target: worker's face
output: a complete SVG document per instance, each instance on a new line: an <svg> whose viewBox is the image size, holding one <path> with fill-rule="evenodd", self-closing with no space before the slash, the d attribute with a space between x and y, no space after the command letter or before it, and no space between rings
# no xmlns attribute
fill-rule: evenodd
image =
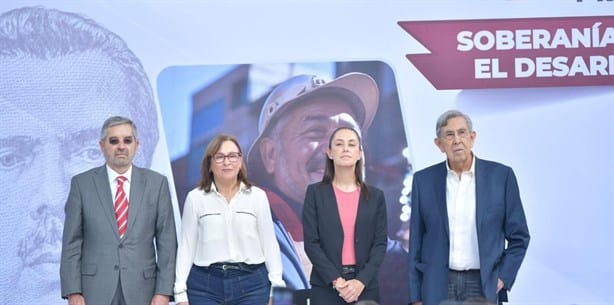
<svg viewBox="0 0 614 305"><path fill-rule="evenodd" d="M275 187L286 196L292 200L302 204L307 186L322 179L324 170L329 138L333 131L339 127L351 127L359 131L359 127L354 117L354 113L347 101L335 96L320 96L307 101L301 101L301 105L283 113L283 117L278 120L276 128L277 134L264 138L261 145L266 146L270 149L261 150L264 165L268 173L272 175Z"/></svg>

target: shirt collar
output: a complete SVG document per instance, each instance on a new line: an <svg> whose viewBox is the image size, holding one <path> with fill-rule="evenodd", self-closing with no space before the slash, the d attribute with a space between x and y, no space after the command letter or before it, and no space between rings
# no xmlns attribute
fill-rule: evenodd
<svg viewBox="0 0 614 305"><path fill-rule="evenodd" d="M246 185L242 182L240 182L239 192L244 192L249 191L249 190ZM215 184L216 183L211 183L211 190L219 194L219 193Z"/></svg>
<svg viewBox="0 0 614 305"><path fill-rule="evenodd" d="M118 176L122 176L126 177L128 182L130 183L131 182L132 168L132 164L129 168L125 173L121 174L120 174L115 171L110 167L109 167L107 163L106 167L109 178L111 182L117 181L116 180Z"/></svg>
<svg viewBox="0 0 614 305"><path fill-rule="evenodd" d="M475 155L476 154L472 153L472 162L469 170L467 171L463 171L463 175L464 173L468 173L469 175L474 176L475 174L475 164L476 162ZM449 173L456 173L455 171L450 168L448 160L445 161L445 162L448 174Z"/></svg>

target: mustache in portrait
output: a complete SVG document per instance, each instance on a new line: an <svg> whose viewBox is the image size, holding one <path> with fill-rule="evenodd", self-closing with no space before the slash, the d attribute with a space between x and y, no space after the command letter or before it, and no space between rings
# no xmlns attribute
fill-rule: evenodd
<svg viewBox="0 0 614 305"><path fill-rule="evenodd" d="M21 259L24 267L30 267L38 264L47 263L59 263L60 259L63 225L62 217L56 214L49 205L43 205L29 215L34 221L35 225L19 243L18 251L18 255Z"/></svg>

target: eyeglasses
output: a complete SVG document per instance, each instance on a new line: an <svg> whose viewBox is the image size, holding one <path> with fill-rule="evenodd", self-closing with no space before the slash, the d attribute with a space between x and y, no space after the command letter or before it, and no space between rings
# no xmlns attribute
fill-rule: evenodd
<svg viewBox="0 0 614 305"><path fill-rule="evenodd" d="M239 160L242 156L242 154L237 152L231 152L226 155L219 153L216 154L212 156L212 160L213 159L215 163L219 164L223 163L225 158L227 158L230 163L235 163L239 161Z"/></svg>
<svg viewBox="0 0 614 305"><path fill-rule="evenodd" d="M453 141L458 134L459 139L460 138L468 138L470 135L470 131L464 128L462 128L456 131L457 132L450 130L451 131L446 131L442 136L445 140L449 141Z"/></svg>
<svg viewBox="0 0 614 305"><path fill-rule="evenodd" d="M131 137L126 137L121 140L119 138L115 137L110 137L108 141L110 145L117 145L121 142L120 141L124 143L122 144L128 145L133 144L131 143L135 140Z"/></svg>

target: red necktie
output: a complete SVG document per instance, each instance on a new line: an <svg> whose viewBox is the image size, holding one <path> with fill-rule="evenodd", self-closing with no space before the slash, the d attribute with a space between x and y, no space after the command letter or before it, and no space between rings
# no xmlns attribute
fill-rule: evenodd
<svg viewBox="0 0 614 305"><path fill-rule="evenodd" d="M118 182L114 205L116 218L119 231L120 239L124 236L127 228L128 210L128 197L124 190L123 185L127 178L123 176L118 176L117 180Z"/></svg>

